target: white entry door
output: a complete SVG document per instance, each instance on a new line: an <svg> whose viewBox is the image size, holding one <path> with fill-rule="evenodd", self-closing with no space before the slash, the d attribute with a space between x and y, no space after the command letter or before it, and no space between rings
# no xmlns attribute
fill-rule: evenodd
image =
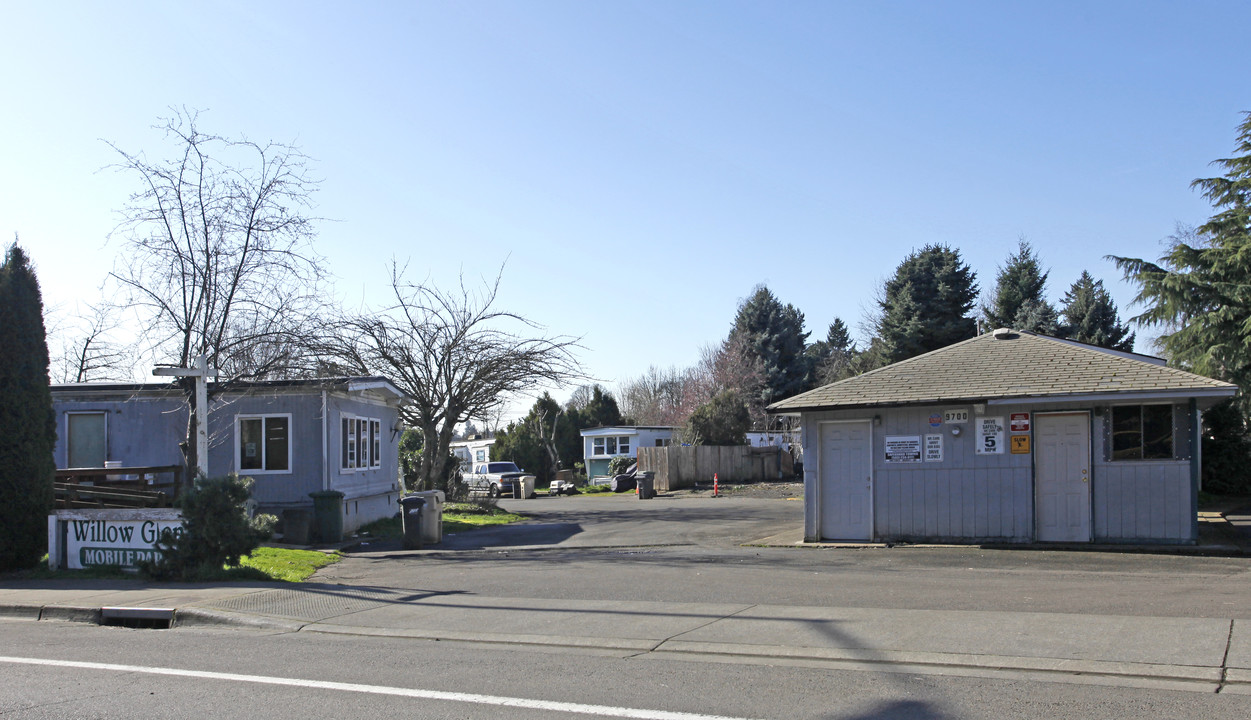
<svg viewBox="0 0 1251 720"><path fill-rule="evenodd" d="M821 425L820 463L820 535L825 540L871 540L872 534L871 422L847 422L825 423Z"/></svg>
<svg viewBox="0 0 1251 720"><path fill-rule="evenodd" d="M1038 541L1055 542L1088 542L1092 539L1091 531L1090 419L1088 413L1041 414L1035 415L1035 437L1037 445L1035 457L1036 519L1036 537Z"/></svg>

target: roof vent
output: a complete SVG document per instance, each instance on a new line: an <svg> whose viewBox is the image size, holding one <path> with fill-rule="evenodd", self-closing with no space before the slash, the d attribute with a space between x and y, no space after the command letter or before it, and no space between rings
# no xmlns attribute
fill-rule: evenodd
<svg viewBox="0 0 1251 720"><path fill-rule="evenodd" d="M992 334L995 339L1002 340L1007 340L1019 337L1014 331L1009 328L1000 328L993 330Z"/></svg>

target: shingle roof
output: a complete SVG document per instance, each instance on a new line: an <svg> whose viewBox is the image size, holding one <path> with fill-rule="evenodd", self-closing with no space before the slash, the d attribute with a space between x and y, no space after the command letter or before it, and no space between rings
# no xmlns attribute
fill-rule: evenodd
<svg viewBox="0 0 1251 720"><path fill-rule="evenodd" d="M1061 398L1071 396L1104 396L1154 394L1179 396L1226 397L1234 395L1238 386L1151 362L1149 358L1027 332L999 330L771 404L767 410L776 413L859 407L981 401L1004 398Z"/></svg>

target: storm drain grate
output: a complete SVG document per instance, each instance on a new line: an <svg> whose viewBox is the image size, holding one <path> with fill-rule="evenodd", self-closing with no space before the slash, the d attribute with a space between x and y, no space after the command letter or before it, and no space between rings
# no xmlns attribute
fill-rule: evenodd
<svg viewBox="0 0 1251 720"><path fill-rule="evenodd" d="M276 616L313 621L369 610L391 604L411 601L429 594L380 589L358 588L331 588L322 587L306 589L285 589L266 591L223 599L213 604L215 608L243 613Z"/></svg>
<svg viewBox="0 0 1251 720"><path fill-rule="evenodd" d="M139 629L168 629L172 627L175 613L174 609L166 608L108 607L103 607L100 612L99 625L114 626Z"/></svg>

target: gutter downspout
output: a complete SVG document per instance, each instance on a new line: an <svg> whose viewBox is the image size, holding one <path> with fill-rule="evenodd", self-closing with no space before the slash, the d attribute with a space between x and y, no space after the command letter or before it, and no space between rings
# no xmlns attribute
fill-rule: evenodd
<svg viewBox="0 0 1251 720"><path fill-rule="evenodd" d="M1198 495L1201 484L1201 441L1202 437L1201 424L1201 413L1197 405L1197 399L1192 397L1189 401L1189 410L1191 429L1190 435L1191 451L1190 458L1191 488L1191 540L1196 543L1199 539L1198 516Z"/></svg>
<svg viewBox="0 0 1251 720"><path fill-rule="evenodd" d="M323 388L321 392L321 414L322 428L321 449L322 471L322 490L330 490L330 481L328 463L328 402L327 391Z"/></svg>

